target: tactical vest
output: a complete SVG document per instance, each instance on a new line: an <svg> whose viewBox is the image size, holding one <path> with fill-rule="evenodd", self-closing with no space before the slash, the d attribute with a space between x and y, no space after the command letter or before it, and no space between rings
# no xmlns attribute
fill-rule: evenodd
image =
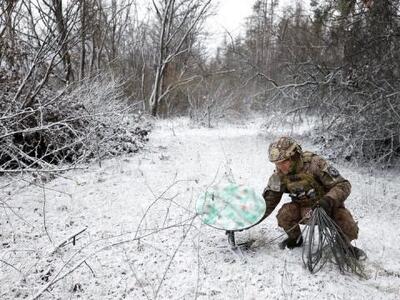
<svg viewBox="0 0 400 300"><path fill-rule="evenodd" d="M282 181L283 185L289 194L293 202L299 203L302 206L311 206L319 200L325 194L325 190L322 184L311 174L310 174L303 171L292 175L287 175L283 176ZM303 163L309 163L314 155L313 153L309 152L305 152L303 155Z"/></svg>

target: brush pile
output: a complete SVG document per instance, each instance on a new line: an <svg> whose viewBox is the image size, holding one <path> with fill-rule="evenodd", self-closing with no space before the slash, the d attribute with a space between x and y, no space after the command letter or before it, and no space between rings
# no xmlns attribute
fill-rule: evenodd
<svg viewBox="0 0 400 300"><path fill-rule="evenodd" d="M142 148L147 139L147 135L150 130L150 125L133 106L128 104L120 86L113 80L105 78L97 78L93 80L73 85L61 91L47 87L42 89L33 98L27 86L23 91L19 92L20 83L17 79L13 82L0 76L0 89L4 92L0 93L0 171L13 170L48 169L65 163L74 164L124 153L130 153L135 152Z"/></svg>

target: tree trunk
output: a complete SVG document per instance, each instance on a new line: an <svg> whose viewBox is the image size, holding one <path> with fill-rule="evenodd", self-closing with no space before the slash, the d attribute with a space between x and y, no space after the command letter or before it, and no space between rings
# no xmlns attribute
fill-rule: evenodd
<svg viewBox="0 0 400 300"><path fill-rule="evenodd" d="M81 48L80 67L80 80L83 80L85 76L85 69L86 49L85 45L86 39L86 0L81 0L81 6L80 10L81 16Z"/></svg>
<svg viewBox="0 0 400 300"><path fill-rule="evenodd" d="M69 51L67 39L68 39L68 34L63 14L62 7L62 0L52 0L54 10L53 10L56 21L57 27L59 34L59 38L58 42L61 47L61 55L63 63L64 69L65 79L67 83L73 78L72 70L71 59Z"/></svg>

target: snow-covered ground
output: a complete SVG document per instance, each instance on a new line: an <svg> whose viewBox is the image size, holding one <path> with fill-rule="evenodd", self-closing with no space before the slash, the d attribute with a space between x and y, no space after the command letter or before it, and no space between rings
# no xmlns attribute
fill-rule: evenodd
<svg viewBox="0 0 400 300"><path fill-rule="evenodd" d="M195 217L194 206L197 197L210 185L224 183L229 179L253 187L261 193L274 166L267 161L267 148L272 137L261 126L262 120L258 119L239 125L222 125L215 129L192 128L187 119L157 121L146 149L136 155L111 159L82 170L74 170L46 183L44 187L39 183L29 184L21 180L8 185L5 178L1 178L0 251L0 299L32 298L36 295L45 299L298 299L400 299L400 179L397 173L374 172L338 165L338 170L353 183L353 191L346 204L360 224L360 237L355 243L367 252L369 258L364 264L368 279L362 279L350 274L340 274L334 265L328 263L318 274L311 274L302 266L301 249L280 250L273 239L282 234L275 217L276 211L261 224L237 235L239 241L256 240L251 249L245 251L242 259L229 250L224 232L205 226ZM71 242L57 248L61 241L86 228L78 237L74 246ZM286 196L280 204L290 200Z"/></svg>

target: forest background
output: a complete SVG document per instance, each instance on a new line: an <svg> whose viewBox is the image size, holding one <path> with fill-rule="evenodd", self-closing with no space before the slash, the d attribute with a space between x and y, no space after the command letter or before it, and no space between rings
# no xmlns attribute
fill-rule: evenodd
<svg viewBox="0 0 400 300"><path fill-rule="evenodd" d="M0 294L3 299L54 297L119 298L190 298L204 297L257 298L262 293L277 298L320 296L327 299L348 297L397 299L399 294L398 235L398 176L400 143L400 0L348 0L298 1L288 4L274 0L252 0L252 8L240 34L226 32L219 45L212 37L208 21L216 12L215 0L0 0L0 269ZM235 178L261 192L274 168L264 153L275 135L297 133L305 148L322 154L329 159L338 159L339 169L353 184L352 195L347 204L358 219L361 235L356 244L369 253L366 268L369 278L366 282L339 275L331 265L316 276L307 276L296 252L278 252L272 241L282 235L273 218L240 236L258 240L253 253L247 253L249 264L238 264L230 251L220 247L226 240L224 233L202 225L193 207L197 196L226 177Z"/></svg>
<svg viewBox="0 0 400 300"><path fill-rule="evenodd" d="M156 117L188 116L195 122L210 127L221 118L244 118L254 111L265 114L273 122L300 122L304 116L313 116L317 131L314 138L328 149L335 149L334 156L346 159L392 165L400 153L400 107L399 94L400 34L399 1L346 0L298 2L278 10L279 0L255 0L242 34L233 37L228 31L214 53L210 53L205 23L216 7L211 0L153 0L145 10L136 0L27 1L5 0L0 3L0 145L0 159L1 171L42 168L125 152L136 152L147 133L146 126L139 122L144 112Z"/></svg>

